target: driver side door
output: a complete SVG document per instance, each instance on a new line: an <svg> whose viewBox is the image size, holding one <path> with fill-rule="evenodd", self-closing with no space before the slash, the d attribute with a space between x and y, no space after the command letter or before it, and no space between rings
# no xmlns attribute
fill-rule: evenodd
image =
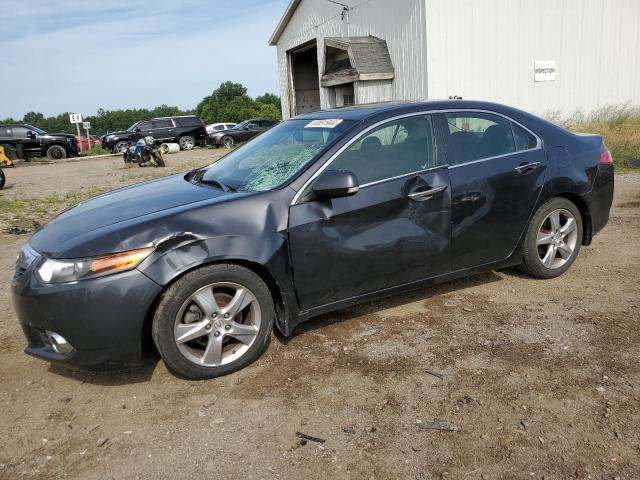
<svg viewBox="0 0 640 480"><path fill-rule="evenodd" d="M306 310L364 294L450 272L450 186L448 170L437 147L431 115L413 115L372 127L340 152L324 170L344 170L353 172L358 179L359 191L354 195L342 198L324 199L316 198L311 191L313 181L290 209L289 236L295 285L301 308Z"/></svg>

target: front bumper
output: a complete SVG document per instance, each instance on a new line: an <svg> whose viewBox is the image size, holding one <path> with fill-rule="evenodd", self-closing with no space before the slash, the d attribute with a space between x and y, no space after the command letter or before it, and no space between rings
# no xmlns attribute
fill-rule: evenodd
<svg viewBox="0 0 640 480"><path fill-rule="evenodd" d="M76 368L91 370L100 370L134 368L141 365L143 332L145 321L161 287L137 270L112 275L100 278L59 285L42 285L33 272L39 262L35 261L29 269L17 272L11 282L13 303L28 343L25 352L38 358ZM54 333L64 338L69 344L68 352L61 353L52 345L50 333Z"/></svg>

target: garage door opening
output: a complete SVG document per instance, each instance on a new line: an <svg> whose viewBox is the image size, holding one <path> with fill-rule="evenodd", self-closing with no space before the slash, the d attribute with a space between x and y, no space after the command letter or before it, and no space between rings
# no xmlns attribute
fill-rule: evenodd
<svg viewBox="0 0 640 480"><path fill-rule="evenodd" d="M297 115L317 111L321 109L320 104L320 96L319 75L317 55L317 45L315 40L311 43L307 44L289 52L289 57L291 69L291 81L293 93L291 97L294 101L291 104L291 115Z"/></svg>

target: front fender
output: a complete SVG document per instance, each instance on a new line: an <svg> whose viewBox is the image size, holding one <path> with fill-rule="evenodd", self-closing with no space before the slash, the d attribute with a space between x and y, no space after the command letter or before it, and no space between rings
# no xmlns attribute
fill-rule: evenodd
<svg viewBox="0 0 640 480"><path fill-rule="evenodd" d="M186 233L173 236L159 245L156 251L137 268L145 275L164 288L176 280L185 273L201 266L219 262L241 263L250 267L267 283L274 296L274 302L278 305L277 326L284 335L290 335L297 323L298 307L290 271L287 241L285 236L277 234L255 238L233 235L218 236L210 238L200 238L190 233Z"/></svg>

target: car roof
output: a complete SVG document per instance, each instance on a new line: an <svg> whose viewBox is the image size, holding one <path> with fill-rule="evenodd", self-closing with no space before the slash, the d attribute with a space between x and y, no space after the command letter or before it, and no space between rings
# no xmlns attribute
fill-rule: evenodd
<svg viewBox="0 0 640 480"><path fill-rule="evenodd" d="M398 102L387 102L368 104L324 110L294 117L293 119L309 120L332 119L355 120L364 120L370 117L386 114L385 116L407 113L414 111L464 109L486 110L500 112L513 111L516 109L499 104L490 102L456 99L451 100L404 101Z"/></svg>

